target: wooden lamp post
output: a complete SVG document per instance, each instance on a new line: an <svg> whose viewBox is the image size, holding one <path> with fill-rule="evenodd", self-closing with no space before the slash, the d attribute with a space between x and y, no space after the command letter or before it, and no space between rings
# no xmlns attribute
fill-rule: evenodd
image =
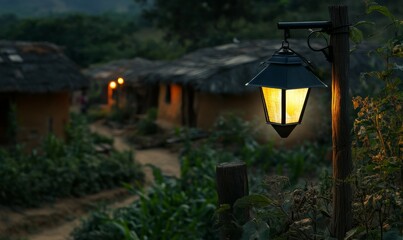
<svg viewBox="0 0 403 240"><path fill-rule="evenodd" d="M349 116L350 104L348 95L349 87L348 73L349 71L349 31L348 10L346 6L329 6L330 17L330 21L300 22L278 22L278 28L285 30L285 38L289 37L289 29L300 29L321 28L320 32L327 32L330 36L330 45L323 49L326 56L332 65L332 135L333 153L332 157L333 175L333 211L331 231L333 235L339 239L344 239L345 233L352 227L352 191L347 179L351 173L352 169L350 132ZM274 63L269 61L269 65L251 81L247 84L261 86L263 88L279 81L289 81L286 79L270 79L270 75L276 75L271 72L263 74L265 70L270 71L269 67ZM267 99L274 99L275 92L268 92L265 94L262 89L265 112L276 111L272 109L267 110ZM283 64L282 66L290 70L290 64ZM262 76L268 76L268 79L262 79ZM300 78L299 80L304 81L304 77ZM283 116L287 113L281 112ZM304 86L298 88L302 89Z"/></svg>
<svg viewBox="0 0 403 240"><path fill-rule="evenodd" d="M348 95L349 89L348 71L349 73L349 31L348 10L346 6L329 6L330 17L330 21L300 22L278 22L278 28L285 30L285 38L289 37L289 29L303 29L320 28L319 32L327 32L330 36L330 46L321 49L332 64L332 86L331 84L332 98L331 108L332 116L332 137L333 153L332 157L333 175L333 208L331 230L332 235L339 239L344 239L346 232L352 228L352 191L348 178L352 171L351 148L349 115L350 107L350 101ZM273 85L273 81L282 81L279 79L265 79L261 76L270 76L270 71L264 74L260 73L248 84L262 87L262 101L264 106L266 117L266 121L270 124L278 124L275 128L277 132L284 136L288 135L294 127L287 126L287 116L286 108L282 107L281 104L270 103L271 99L275 99L278 103L280 98L283 106L287 104L287 94L282 90L293 89ZM230 172L228 168L225 175L227 179L239 175L239 169ZM217 169L217 185L222 184L221 173L223 169ZM288 127L285 133L279 132L276 128L277 127ZM302 89L312 87L320 87L311 85L305 86L303 84L296 89ZM297 102L305 104L307 98L301 98ZM227 185L228 188L240 188L244 186ZM277 111L279 122L270 117L275 116ZM295 124L300 122L302 115L299 115L298 120L291 123ZM290 63L281 65L286 68L291 68ZM281 90L263 90L268 87ZM302 114L304 110L299 107L299 113ZM276 109L268 109L274 106L280 106ZM269 61L269 65L275 63ZM257 77L260 81L254 81ZM225 197L219 196L220 200ZM222 168L227 166L218 166Z"/></svg>

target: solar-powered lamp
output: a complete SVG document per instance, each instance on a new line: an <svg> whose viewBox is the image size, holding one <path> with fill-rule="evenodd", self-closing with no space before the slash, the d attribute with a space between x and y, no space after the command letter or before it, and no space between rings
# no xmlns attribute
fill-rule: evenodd
<svg viewBox="0 0 403 240"><path fill-rule="evenodd" d="M284 46L272 56L267 62L267 66L254 77L251 81L246 84L248 86L256 86L260 87L266 122L271 125L282 138L287 138L294 128L301 123L305 108L309 96L310 88L327 87L313 72L305 61L293 51Z"/></svg>

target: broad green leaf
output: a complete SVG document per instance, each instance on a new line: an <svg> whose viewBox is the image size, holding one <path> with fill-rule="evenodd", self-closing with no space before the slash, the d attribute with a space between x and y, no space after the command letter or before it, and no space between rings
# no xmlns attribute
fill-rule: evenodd
<svg viewBox="0 0 403 240"><path fill-rule="evenodd" d="M370 6L367 9L367 13L371 13L375 11L376 11L382 14L387 17L391 20L394 21L395 17L390 12L387 7L375 4Z"/></svg>
<svg viewBox="0 0 403 240"><path fill-rule="evenodd" d="M255 195L251 195L243 197L239 199L235 202L234 207L246 208L247 207L257 207L259 208L268 206L272 204L273 202L272 200L265 196L260 194L253 194Z"/></svg>
<svg viewBox="0 0 403 240"><path fill-rule="evenodd" d="M350 39L356 44L360 43L362 42L364 37L363 38L363 34L362 31L357 28L353 26L350 26L350 32L349 30Z"/></svg>
<svg viewBox="0 0 403 240"><path fill-rule="evenodd" d="M375 25L375 23L374 22L366 21L360 21L356 23L352 26L357 27L361 25Z"/></svg>
<svg viewBox="0 0 403 240"><path fill-rule="evenodd" d="M241 240L251 240L256 239L257 232L255 224L256 223L252 220L244 224L242 228L243 230L243 231L242 235Z"/></svg>
<svg viewBox="0 0 403 240"><path fill-rule="evenodd" d="M347 232L345 237L344 240L348 240L352 238L350 237L353 237L358 230L358 226L357 228L354 228Z"/></svg>
<svg viewBox="0 0 403 240"><path fill-rule="evenodd" d="M263 221L259 221L257 226L258 228L258 239L265 240L269 240L270 238L270 229L269 225L265 222Z"/></svg>
<svg viewBox="0 0 403 240"><path fill-rule="evenodd" d="M132 240L140 240L140 239L136 233L135 231L131 231L131 234Z"/></svg>
<svg viewBox="0 0 403 240"><path fill-rule="evenodd" d="M249 221L245 224L243 226L243 231L242 235L241 240L269 240L270 238L270 228L266 222L259 220L254 219L254 220Z"/></svg>
<svg viewBox="0 0 403 240"><path fill-rule="evenodd" d="M164 182L164 179L161 169L157 167L154 165L150 164L146 164L145 166L150 167L152 170L153 175L154 179L155 182L160 184Z"/></svg>
<svg viewBox="0 0 403 240"><path fill-rule="evenodd" d="M222 204L219 206L220 207L216 209L214 215L220 214L226 212L231 209L230 205L228 204Z"/></svg>

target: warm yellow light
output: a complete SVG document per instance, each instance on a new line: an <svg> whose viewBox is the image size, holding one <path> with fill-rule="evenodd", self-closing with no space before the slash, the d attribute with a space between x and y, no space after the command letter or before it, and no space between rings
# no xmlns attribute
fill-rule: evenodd
<svg viewBox="0 0 403 240"><path fill-rule="evenodd" d="M271 88L262 87L263 96L265 101L266 109L269 119L270 122L275 123L281 124L281 115L282 117L281 111L282 107L281 100L281 94L282 90L281 89Z"/></svg>
<svg viewBox="0 0 403 240"><path fill-rule="evenodd" d="M115 81L111 81L109 84L109 86L111 89L115 89L117 85Z"/></svg>
<svg viewBox="0 0 403 240"><path fill-rule="evenodd" d="M273 123L282 124L287 124L298 123L300 119L307 94L309 88L287 90L271 88L262 87L262 91L264 99L269 122ZM282 121L282 111L284 107L282 104L282 94L285 94L285 119L286 120Z"/></svg>
<svg viewBox="0 0 403 240"><path fill-rule="evenodd" d="M124 83L124 79L120 77L117 79L118 84L122 85Z"/></svg>
<svg viewBox="0 0 403 240"><path fill-rule="evenodd" d="M298 123L300 118L305 101L307 95L308 89L309 88L304 88L302 89L298 89L286 90L286 124L293 123Z"/></svg>

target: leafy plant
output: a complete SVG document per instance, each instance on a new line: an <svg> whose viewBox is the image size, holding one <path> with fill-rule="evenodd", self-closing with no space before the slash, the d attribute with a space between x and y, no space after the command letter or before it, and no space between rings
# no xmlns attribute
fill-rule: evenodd
<svg viewBox="0 0 403 240"><path fill-rule="evenodd" d="M307 239L324 238L329 239L329 234L326 228L326 222L330 220L329 206L330 200L326 195L329 190L326 185L316 186L312 184L307 184L301 188L296 188L289 190L290 184L288 177L278 176L267 177L264 181L264 191L259 194L254 194L238 199L234 206L236 208L243 208L250 209L252 217L250 221L242 225L243 233L242 239L298 239Z"/></svg>
<svg viewBox="0 0 403 240"><path fill-rule="evenodd" d="M158 127L156 123L155 122L157 118L157 109L153 108L152 108L147 111L145 118L140 119L137 124L136 126L137 126L138 133L142 135L151 135L157 133L158 129Z"/></svg>
<svg viewBox="0 0 403 240"><path fill-rule="evenodd" d="M390 13L386 7L371 2L368 7L367 13L377 12L386 16L394 27L395 37L387 41L385 45L377 49L373 52L384 60L384 69L362 74L365 81L377 81L382 83L382 90L370 96L364 97L358 96L353 98L354 107L357 111L357 116L354 122L354 165L355 169L353 177L355 188L355 218L358 226L351 230L350 235L359 238L386 238L385 232L397 229L402 235L402 219L403 213L401 204L402 200L402 153L403 113L403 99L401 83L398 72L402 72L398 64L398 58L403 59L403 36L398 34L403 28L403 23ZM387 236L392 236L390 231Z"/></svg>
<svg viewBox="0 0 403 240"><path fill-rule="evenodd" d="M219 119L210 138L201 143L192 143L186 134L191 134L192 130L180 132L185 140L183 147L181 159L181 178L164 177L157 168L153 167L155 183L149 190L135 191L139 199L128 207L113 212L103 211L95 213L76 230L73 235L76 240L90 240L94 239L105 240L123 238L123 232L134 234L129 239L136 239L135 235L140 239L187 239L189 235L196 239L217 239L218 233L214 224L213 214L216 207L217 199L215 188L215 165L220 162L224 162L249 159L253 164L251 178L251 183L255 184L263 173L260 167L267 162L274 165L279 162L270 162L267 158L274 154L274 158L281 156L285 161L292 150L281 150L275 151L272 143L261 146L250 135L250 123L245 122L238 117L229 115ZM260 236L264 238L269 233L265 221L257 218L243 227L253 236ZM303 156L308 162L312 160L310 155L315 156L314 160L319 162L324 160L318 153L323 152L323 147L313 144L306 144L298 150L298 154ZM276 184L265 184L271 187ZM322 188L330 188L329 184ZM229 140L234 138L234 144ZM266 190L261 192L266 195Z"/></svg>
<svg viewBox="0 0 403 240"><path fill-rule="evenodd" d="M131 112L129 108L127 107L121 107L123 108L118 107L115 105L113 105L110 112L107 114L106 118L111 121L113 121L119 123L123 123L128 122L126 121L130 119Z"/></svg>
<svg viewBox="0 0 403 240"><path fill-rule="evenodd" d="M390 26L395 26L395 36L383 46L372 52L385 60L384 69L361 74L365 81L376 81L381 82L380 92L373 92L370 96L364 97L358 96L353 98L353 102L357 115L354 124L353 152L354 170L350 180L354 184L353 214L355 227L346 234L345 239L402 239L402 230L402 171L403 167L402 163L403 99L401 82L398 76L402 73L399 61L403 56L403 48L401 31L403 26L401 21L394 17L388 9L375 3L369 3L367 13L378 12L386 16L391 22ZM292 190L282 189L288 182L283 178L277 178L267 181L267 190L241 199L236 203L236 207L248 207L252 209L254 216L250 223L243 226L245 239L255 236L259 239L257 223L266 222L270 228L270 234L271 238L312 239L330 239L327 227L332 209L329 208L331 196L331 183L328 176L324 175L319 185L310 185ZM296 164L295 170L300 169L302 159L298 153L294 151L295 159L288 163ZM306 154L305 150L300 153Z"/></svg>
<svg viewBox="0 0 403 240"><path fill-rule="evenodd" d="M181 179L164 177L159 169L152 166L155 183L150 189L146 189L142 191L134 191L139 197L139 199L126 208L119 209L110 215L103 211L95 213L78 228L74 231L73 236L75 240L81 240L148 239L187 239L190 235L192 239L216 239L216 235L213 228L213 223L211 220L214 212L217 199L215 191L211 191L215 186L214 176L215 174L214 169L216 161L223 157L220 153L205 146L198 149L186 149L184 154L181 159Z"/></svg>
<svg viewBox="0 0 403 240"><path fill-rule="evenodd" d="M132 153L120 153L112 151L110 155L99 154L95 151L94 142L98 141L111 141L99 138L95 138L89 131L84 119L74 114L67 132L67 141L66 143L50 134L44 141L42 147L29 154L25 153L22 147L18 145L11 150L0 149L0 204L11 206L24 206L26 207L37 206L44 202L52 201L56 198L75 196L79 196L122 185L125 182L142 181L143 174L139 165L133 161Z"/></svg>

